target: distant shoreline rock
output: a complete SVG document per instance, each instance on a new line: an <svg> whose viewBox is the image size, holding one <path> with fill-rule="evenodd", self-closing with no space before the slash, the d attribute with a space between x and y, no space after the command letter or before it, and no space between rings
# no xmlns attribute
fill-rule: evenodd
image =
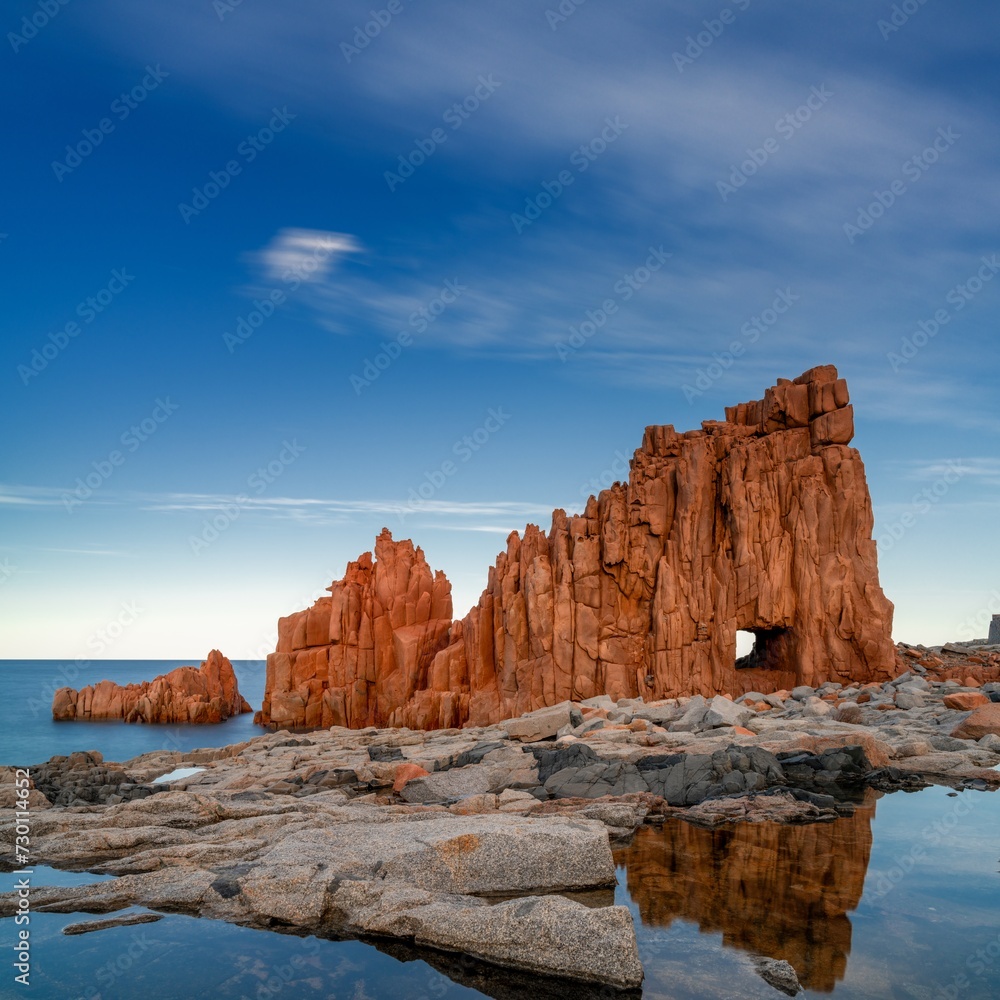
<svg viewBox="0 0 1000 1000"><path fill-rule="evenodd" d="M60 688L54 694L52 706L53 720L60 721L120 720L130 723L220 723L235 715L251 712L252 708L239 692L237 680L230 660L217 650L212 650L199 667L181 666L152 680L123 686L107 680L77 690L69 687Z"/></svg>

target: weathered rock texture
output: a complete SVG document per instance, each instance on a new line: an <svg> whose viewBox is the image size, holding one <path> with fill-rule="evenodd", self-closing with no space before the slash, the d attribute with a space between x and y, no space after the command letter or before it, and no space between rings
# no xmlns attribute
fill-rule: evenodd
<svg viewBox="0 0 1000 1000"><path fill-rule="evenodd" d="M830 365L767 389L763 399L727 408L725 421L706 421L701 429L678 434L671 426L650 426L631 462L630 480L602 491L578 516L555 510L548 535L533 525L509 537L478 603L462 621L452 622L450 585L442 573L432 574L421 550L382 531L373 556L366 552L314 607L280 620L278 649L268 657L266 692L258 722L282 726L386 725L428 728L492 723L546 705L608 693L613 698L772 691L832 681L885 681L893 675L892 606L879 587L871 505L860 455L850 447L854 418L846 384ZM737 630L756 633L756 650L737 664L735 654Z"/></svg>
<svg viewBox="0 0 1000 1000"><path fill-rule="evenodd" d="M57 690L53 698L52 713L55 720L83 720L120 719L127 722L166 723L219 723L234 715L252 711L251 707L240 694L231 662L217 650L212 650L200 667L182 666L151 681L121 686L107 680L77 690L67 687Z"/></svg>

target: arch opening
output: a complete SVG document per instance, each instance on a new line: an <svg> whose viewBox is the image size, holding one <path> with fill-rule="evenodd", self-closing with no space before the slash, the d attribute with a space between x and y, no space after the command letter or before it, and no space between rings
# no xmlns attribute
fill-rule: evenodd
<svg viewBox="0 0 1000 1000"><path fill-rule="evenodd" d="M787 670L789 666L786 662L788 650L787 641L790 637L790 629L776 627L774 628L755 628L739 630L737 636L735 668L741 669Z"/></svg>

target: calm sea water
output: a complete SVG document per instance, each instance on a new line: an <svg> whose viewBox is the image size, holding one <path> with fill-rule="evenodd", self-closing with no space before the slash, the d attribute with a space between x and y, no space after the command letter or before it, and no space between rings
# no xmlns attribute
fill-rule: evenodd
<svg viewBox="0 0 1000 1000"><path fill-rule="evenodd" d="M751 823L707 832L676 820L639 831L631 844L616 851L619 884L614 899L633 911L646 975L643 998L774 1000L782 995L760 978L753 966L754 955L784 959L793 965L808 997L833 996L840 1000L997 1000L1000 988L1000 794L934 788L911 794L869 795L853 817L801 827ZM62 935L63 926L95 916L34 913L31 919L33 968L30 988L16 986L9 962L0 963L0 997L31 996L34 1000L214 998L257 1000L272 997L354 1000L397 1000L470 997L539 1000L568 995L580 1000L603 994L560 985L547 992L538 977L519 977L450 957L389 943L344 942L259 931L174 914L154 923L77 936ZM7 662L0 665L3 700L23 724L0 731L0 761L30 764L75 749L100 749L108 759L123 759L156 747L211 746L241 740L256 732L248 716L213 727L169 727L52 723L43 712L33 715L27 705L58 671L59 662ZM175 661L102 664L79 684L99 679L140 680L178 665ZM233 663L250 704L259 704L263 686L263 663ZM94 877L36 869L34 884L76 884ZM13 923L0 920L0 942L12 941ZM0 874L0 891L12 887L13 876Z"/></svg>
<svg viewBox="0 0 1000 1000"><path fill-rule="evenodd" d="M154 749L185 750L240 742L267 731L252 724L252 713L238 716L216 725L149 725L114 722L54 722L50 716L53 692L64 685L78 688L107 679L123 685L148 680L182 665L199 665L200 658L183 660L91 661L88 665L72 660L0 660L0 691L5 711L5 725L0 728L0 764L36 765L56 754L64 755L77 750L99 750L108 761L122 761ZM255 709L260 707L264 692L265 661L232 661L241 693Z"/></svg>

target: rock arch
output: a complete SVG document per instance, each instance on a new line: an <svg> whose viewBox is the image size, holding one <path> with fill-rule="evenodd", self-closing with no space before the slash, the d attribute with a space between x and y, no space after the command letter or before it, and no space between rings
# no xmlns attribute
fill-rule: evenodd
<svg viewBox="0 0 1000 1000"><path fill-rule="evenodd" d="M278 648L268 659L265 699L257 721L277 726L386 725L433 728L492 723L541 706L606 693L616 698L771 691L800 684L885 680L893 673L892 607L879 586L871 504L860 454L850 446L854 419L846 385L833 366L822 366L769 388L762 399L726 408L726 418L680 434L671 426L649 426L630 463L629 479L590 497L580 515L555 510L548 533L534 525L510 534L476 606L461 620L453 622L450 585L442 573L432 573L421 550L383 530L372 553L362 555L312 608L280 620ZM735 663L736 631L755 631L761 649L751 662Z"/></svg>

